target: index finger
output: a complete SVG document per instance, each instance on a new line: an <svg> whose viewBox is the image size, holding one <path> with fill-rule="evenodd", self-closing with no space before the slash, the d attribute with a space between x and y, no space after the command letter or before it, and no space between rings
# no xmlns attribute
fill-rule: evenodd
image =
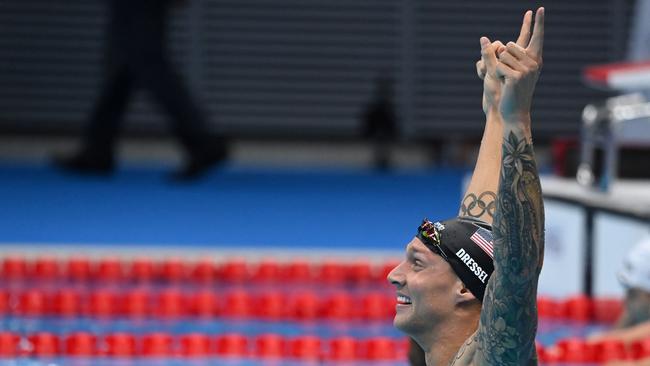
<svg viewBox="0 0 650 366"><path fill-rule="evenodd" d="M520 32L518 39L517 38L516 44L522 47L527 47L530 39L530 34L532 18L532 11L529 10L525 13Z"/></svg>
<svg viewBox="0 0 650 366"><path fill-rule="evenodd" d="M538 57L542 56L544 36L544 8L540 7L536 12L535 21L533 32L530 42L527 48L527 50L531 56Z"/></svg>

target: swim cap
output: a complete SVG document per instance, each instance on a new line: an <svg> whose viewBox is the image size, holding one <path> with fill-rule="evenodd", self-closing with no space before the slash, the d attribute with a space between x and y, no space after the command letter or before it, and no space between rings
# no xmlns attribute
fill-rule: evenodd
<svg viewBox="0 0 650 366"><path fill-rule="evenodd" d="M626 287L639 289L650 292L650 236L637 244L627 255L622 268L618 273L618 280Z"/></svg>
<svg viewBox="0 0 650 366"><path fill-rule="evenodd" d="M493 262L493 239L491 225L479 220L469 217L457 217L440 222L432 222L425 219L418 229L417 237L430 249L435 253L440 255L449 263L456 274L477 299L482 301L488 281L494 269Z"/></svg>

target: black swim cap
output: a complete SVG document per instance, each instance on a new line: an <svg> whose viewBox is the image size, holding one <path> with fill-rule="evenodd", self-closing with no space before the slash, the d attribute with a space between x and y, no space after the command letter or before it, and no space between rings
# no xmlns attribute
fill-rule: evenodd
<svg viewBox="0 0 650 366"><path fill-rule="evenodd" d="M479 220L469 217L457 217L440 222L432 222L425 219L418 229L417 237L430 249L437 254L441 255L451 266L454 271L476 298L482 301L488 281L494 269L493 262L493 239L491 225Z"/></svg>

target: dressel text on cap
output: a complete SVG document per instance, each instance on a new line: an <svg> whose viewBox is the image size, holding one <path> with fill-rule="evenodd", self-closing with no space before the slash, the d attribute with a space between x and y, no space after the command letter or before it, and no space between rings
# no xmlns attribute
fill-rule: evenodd
<svg viewBox="0 0 650 366"><path fill-rule="evenodd" d="M456 252L456 256L469 268L471 272L473 272L482 283L485 283L486 279L488 275L468 253L462 248L461 248Z"/></svg>

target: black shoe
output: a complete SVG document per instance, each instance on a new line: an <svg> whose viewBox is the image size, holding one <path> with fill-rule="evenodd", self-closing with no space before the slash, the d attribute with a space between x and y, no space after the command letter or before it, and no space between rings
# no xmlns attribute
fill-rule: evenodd
<svg viewBox="0 0 650 366"><path fill-rule="evenodd" d="M190 158L188 162L183 165L179 170L172 173L170 177L172 181L179 182L188 182L197 180L204 176L208 171L222 164L228 158L228 153L225 148L215 152L201 156L195 156Z"/></svg>
<svg viewBox="0 0 650 366"><path fill-rule="evenodd" d="M55 156L53 159L53 164L58 168L66 172L82 175L107 176L113 173L114 165L112 158L97 158L87 154L78 153L70 156Z"/></svg>

